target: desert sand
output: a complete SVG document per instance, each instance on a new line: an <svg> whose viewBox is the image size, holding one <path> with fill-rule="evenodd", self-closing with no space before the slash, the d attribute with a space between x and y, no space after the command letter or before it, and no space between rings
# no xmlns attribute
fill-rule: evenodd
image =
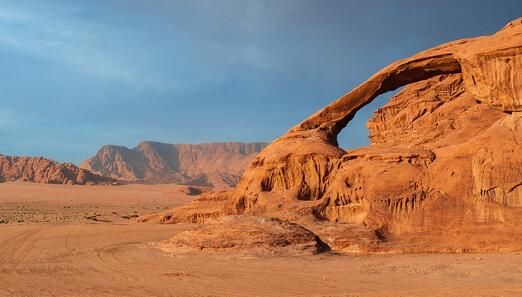
<svg viewBox="0 0 522 297"><path fill-rule="evenodd" d="M62 223L103 221L108 222L119 222L128 221L140 215L153 211L157 211L182 205L193 199L179 190L185 187L170 184L156 185L143 185L95 186L41 184L23 182L0 183L0 224L13 223L21 224L26 223Z"/></svg>
<svg viewBox="0 0 522 297"><path fill-rule="evenodd" d="M174 185L76 186L20 183L0 183L1 216L6 215L5 207L14 206L29 210L24 222L0 224L0 296L279 296L522 296L522 253L374 255L351 255L329 252L311 256L287 257L239 257L232 255L193 255L177 256L161 250L156 244L186 230L190 226L183 224L134 224L120 215L141 214L160 207L172 207L186 203L194 199L180 191L172 191ZM42 209L53 209L53 215L39 221L31 222L31 211L40 213ZM99 220L86 219L84 213L100 212Z"/></svg>

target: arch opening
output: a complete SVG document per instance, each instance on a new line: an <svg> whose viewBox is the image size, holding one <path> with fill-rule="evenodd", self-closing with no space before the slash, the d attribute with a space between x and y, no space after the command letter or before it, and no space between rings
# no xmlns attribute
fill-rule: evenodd
<svg viewBox="0 0 522 297"><path fill-rule="evenodd" d="M372 118L376 111L388 103L390 99L402 91L405 86L403 86L395 90L381 94L368 104L355 113L355 115L351 121L337 134L337 141L338 147L346 151L355 149L367 146L371 144L369 137L370 137L370 131L367 126L368 121Z"/></svg>

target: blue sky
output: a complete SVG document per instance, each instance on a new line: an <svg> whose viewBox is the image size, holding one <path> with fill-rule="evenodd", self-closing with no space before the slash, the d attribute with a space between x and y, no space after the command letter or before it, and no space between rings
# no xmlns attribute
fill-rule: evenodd
<svg viewBox="0 0 522 297"><path fill-rule="evenodd" d="M156 0L15 0L0 0L0 154L45 156L60 161L78 162L92 155L102 144L118 144L132 147L144 139L176 143L196 143L216 141L270 141L291 127L363 81L372 74L393 61L450 40L493 33L509 21L522 15L522 4L518 1L432 1L238 0L178 1ZM341 147L355 147L367 144L366 120L389 96L383 95L360 112L340 136Z"/></svg>

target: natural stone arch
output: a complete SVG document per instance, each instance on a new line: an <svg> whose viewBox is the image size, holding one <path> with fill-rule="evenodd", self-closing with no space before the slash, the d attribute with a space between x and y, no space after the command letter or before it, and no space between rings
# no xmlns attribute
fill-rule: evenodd
<svg viewBox="0 0 522 297"><path fill-rule="evenodd" d="M265 200L271 199L269 193L285 193L300 200L319 200L325 192L327 186L325 182L337 161L347 153L338 147L337 136L340 132L354 116L356 112L381 94L415 82L421 81L443 74L461 73L467 91L478 100L489 104L503 111L513 111L522 110L522 106L519 99L522 95L521 78L517 74L522 67L522 63L517 59L510 59L505 66L499 57L519 54L522 35L514 33L522 30L522 20L513 21L514 26L509 26L492 36L458 40L424 51L406 59L395 62L378 72L360 85L291 129L274 141L261 152L244 174L226 203L227 213L242 213L246 210L253 209ZM484 69L491 68L502 74L484 79ZM507 89L506 85L514 85L515 88Z"/></svg>
<svg viewBox="0 0 522 297"><path fill-rule="evenodd" d="M311 116L301 123L291 129L263 150L243 176L236 188L235 195L227 202L227 207L231 213L241 212L257 204L259 196L266 192L294 190L293 194L300 200L318 200L326 190L324 180L331 170L332 160L340 159L346 152L338 147L337 136L340 132L355 115L357 111L369 103L381 94L412 83L428 79L435 76L462 72L459 62L448 52L442 53L436 51L431 54L422 53L411 58L394 63L375 74L362 84Z"/></svg>
<svg viewBox="0 0 522 297"><path fill-rule="evenodd" d="M522 18L512 22L495 34L488 36L457 40L432 48L391 64L378 72L354 89L292 128L265 148L253 161L243 175L235 188L212 197L218 201L224 201L225 207L218 206L205 216L211 217L222 213L246 213L271 212L268 208L273 200L285 208L291 207L288 199L301 201L296 209L317 209L312 202L307 205L300 203L304 200L316 202L315 206L319 206L328 186L327 179L331 179L335 167L344 158L350 158L349 154L337 146L337 135L355 115L357 111L381 94L415 82L422 81L439 75L461 73L463 87L475 100L485 103L501 112L518 112L522 110L522 76L518 75L522 70L522 59L520 59L522 48ZM299 213L294 209L289 213Z"/></svg>
<svg viewBox="0 0 522 297"><path fill-rule="evenodd" d="M511 23L494 35L460 40L439 46L392 64L370 77L367 81L294 127L266 147L251 164L235 188L202 196L188 205L175 209L172 213L147 216L142 221L211 223L210 219L228 214L239 214L275 217L300 224L318 235L331 249L352 252L428 251L460 251L464 248L479 251L501 248L520 250L521 234L522 219L520 215L522 180L520 175L522 127L522 38L522 18ZM419 83L405 87L404 107L417 98L422 102L428 94L443 95L442 104L433 109L434 114L418 125L441 124L443 130L413 135L424 137L418 145L405 138L396 142L385 140L364 148L346 152L337 146L337 135L361 108L383 93L415 82ZM416 85L433 93L417 93ZM458 84L455 92L445 92Z"/></svg>
<svg viewBox="0 0 522 297"><path fill-rule="evenodd" d="M522 111L522 76L518 75L522 69L522 61L520 55L522 40L522 19L517 19L494 35L453 41L421 52L409 58L395 62L378 72L360 85L291 129L273 142L262 151L243 175L231 198L227 203L227 208L232 212L240 212L256 205L258 198L266 192L276 192L293 190L298 199L306 196L311 200L320 199L325 189L324 180L331 170L332 161L341 158L346 152L338 147L337 135L354 116L356 112L379 95L405 85L443 74L462 73L464 86L473 97L504 112Z"/></svg>
<svg viewBox="0 0 522 297"><path fill-rule="evenodd" d="M450 54L443 54L425 57L408 59L397 62L385 68L351 91L330 104L287 132L283 137L306 131L316 130L320 133L324 133L331 144L337 145L337 136L359 110L380 95L406 85L431 78L438 75L456 73L461 73L461 68L459 62Z"/></svg>

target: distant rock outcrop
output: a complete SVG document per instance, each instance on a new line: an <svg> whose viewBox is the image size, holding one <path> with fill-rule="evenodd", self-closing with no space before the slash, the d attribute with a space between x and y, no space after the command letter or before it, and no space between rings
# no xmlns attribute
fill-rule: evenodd
<svg viewBox="0 0 522 297"><path fill-rule="evenodd" d="M179 193L182 193L186 195L192 196L196 196L212 191L212 188L208 187L196 186L182 186L171 190L166 193L170 196L175 196Z"/></svg>
<svg viewBox="0 0 522 297"><path fill-rule="evenodd" d="M73 184L84 185L107 184L114 184L117 182L114 179L94 174L87 170L79 168L71 163L60 163L40 157L26 157L6 156L0 155L0 182L13 181L23 181L39 183L60 184Z"/></svg>
<svg viewBox="0 0 522 297"><path fill-rule="evenodd" d="M235 188L225 192L207 193L195 201L165 214L143 216L138 220L169 223L182 222L212 223L212 218L232 214L276 217L302 225L317 234L331 249L352 252L398 252L421 251L444 252L522 250L522 18L510 23L494 35L460 40L444 44L391 64L348 93L293 128L265 148L253 161ZM371 145L346 152L337 146L337 136L358 111L380 94L402 86L406 87L375 113L369 124Z"/></svg>
<svg viewBox="0 0 522 297"><path fill-rule="evenodd" d="M126 181L152 183L173 183L220 188L227 188L235 185L238 181L240 176L253 159L266 145L265 143L241 143L237 142L194 144L170 144L146 141L141 143L135 148L131 149L121 146L107 145L102 147L95 156L83 162L80 167L99 174Z"/></svg>

